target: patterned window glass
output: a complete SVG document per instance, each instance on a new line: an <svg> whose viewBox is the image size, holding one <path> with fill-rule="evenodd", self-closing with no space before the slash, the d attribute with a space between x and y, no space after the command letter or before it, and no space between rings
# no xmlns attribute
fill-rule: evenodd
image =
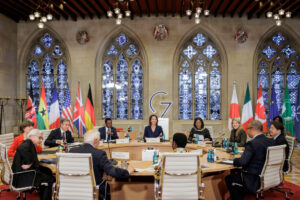
<svg viewBox="0 0 300 200"><path fill-rule="evenodd" d="M44 32L33 41L30 52L27 57L28 57L27 71L27 91L29 92L30 88L32 88L33 94L33 101L37 109L38 108L39 102L39 98L41 87L41 82L43 81L45 86L46 98L48 108L49 110L52 98L52 92L55 83L57 83L58 97L60 112L61 112L64 101L65 93L67 86L67 68L66 59L63 48L60 41L52 36L54 35L47 32Z"/></svg>
<svg viewBox="0 0 300 200"><path fill-rule="evenodd" d="M196 117L200 117L205 120L221 120L221 64L219 52L216 46L213 42L210 37L203 33L197 33L190 38L182 47L178 62L179 64L179 112L179 119L184 120L189 120Z"/></svg>
<svg viewBox="0 0 300 200"><path fill-rule="evenodd" d="M124 33L121 33L112 38L103 56L102 79L102 117L105 118L122 119L120 120L132 119L136 120L143 119L143 57L139 47L134 40Z"/></svg>
<svg viewBox="0 0 300 200"><path fill-rule="evenodd" d="M260 48L260 53L258 57L258 65L257 84L262 86L263 95L265 106L266 111L268 116L271 93L271 89L273 84L275 91L276 95L276 99L279 112L281 113L284 95L284 90L287 85L290 95L290 99L292 107L293 115L295 118L296 103L297 93L297 89L299 82L300 75L299 62L299 52L296 51L296 47L294 41L285 34L281 32L276 32L268 38L262 44Z"/></svg>

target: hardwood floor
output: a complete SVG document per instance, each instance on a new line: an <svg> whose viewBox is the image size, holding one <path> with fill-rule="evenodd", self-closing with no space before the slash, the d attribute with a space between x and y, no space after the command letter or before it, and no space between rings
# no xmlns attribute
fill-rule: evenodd
<svg viewBox="0 0 300 200"><path fill-rule="evenodd" d="M296 148L295 146L294 151L291 159L292 165L292 171L287 175L285 175L285 180L300 186L300 148Z"/></svg>

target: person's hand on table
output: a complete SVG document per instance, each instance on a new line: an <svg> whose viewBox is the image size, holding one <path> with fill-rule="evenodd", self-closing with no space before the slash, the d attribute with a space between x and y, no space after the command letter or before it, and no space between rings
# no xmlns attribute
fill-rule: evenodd
<svg viewBox="0 0 300 200"><path fill-rule="evenodd" d="M210 139L209 138L205 138L205 141L210 141Z"/></svg>
<svg viewBox="0 0 300 200"><path fill-rule="evenodd" d="M108 136L109 135L113 135L113 133L111 131L107 131Z"/></svg>
<svg viewBox="0 0 300 200"><path fill-rule="evenodd" d="M21 168L25 170L30 168L32 165L32 163L30 164L24 165L26 164L21 165Z"/></svg>
<svg viewBox="0 0 300 200"><path fill-rule="evenodd" d="M134 171L134 169L132 165L128 165L127 171L128 169L129 174L132 174Z"/></svg>
<svg viewBox="0 0 300 200"><path fill-rule="evenodd" d="M61 144L61 140L56 140L56 144L60 144L59 145Z"/></svg>

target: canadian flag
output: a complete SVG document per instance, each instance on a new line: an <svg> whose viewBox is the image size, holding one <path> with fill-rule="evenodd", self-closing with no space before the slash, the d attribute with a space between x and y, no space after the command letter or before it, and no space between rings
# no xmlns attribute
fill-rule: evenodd
<svg viewBox="0 0 300 200"><path fill-rule="evenodd" d="M236 88L236 84L234 83L233 87L233 91L230 107L228 123L228 127L231 132L232 126L232 119L235 118L240 118L239 106L237 97Z"/></svg>
<svg viewBox="0 0 300 200"><path fill-rule="evenodd" d="M262 93L262 89L260 84L259 88L257 100L255 115L255 120L259 120L263 125L263 131L264 133L268 132L267 125L266 114L264 104Z"/></svg>

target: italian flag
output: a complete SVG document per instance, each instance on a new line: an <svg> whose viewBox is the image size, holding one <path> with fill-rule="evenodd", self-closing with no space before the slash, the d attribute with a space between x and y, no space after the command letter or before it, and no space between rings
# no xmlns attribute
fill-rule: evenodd
<svg viewBox="0 0 300 200"><path fill-rule="evenodd" d="M44 83L42 83L42 90L40 98L39 108L38 111L37 128L41 130L45 129L49 129L49 125L48 112L46 98Z"/></svg>
<svg viewBox="0 0 300 200"><path fill-rule="evenodd" d="M263 98L261 85L260 84L259 88L257 100L255 116L255 120L256 120L260 121L263 125L263 132L266 133L268 132L267 125L266 114L264 104Z"/></svg>
<svg viewBox="0 0 300 200"><path fill-rule="evenodd" d="M240 118L239 106L237 97L236 88L236 84L234 83L233 87L233 91L230 107L228 123L228 127L231 132L232 129L232 119L235 118Z"/></svg>
<svg viewBox="0 0 300 200"><path fill-rule="evenodd" d="M250 92L248 84L247 83L247 88L246 92L245 99L242 112L242 117L241 122L244 129L247 134L247 129L249 125L250 122L253 121L253 113L251 100L250 96Z"/></svg>

